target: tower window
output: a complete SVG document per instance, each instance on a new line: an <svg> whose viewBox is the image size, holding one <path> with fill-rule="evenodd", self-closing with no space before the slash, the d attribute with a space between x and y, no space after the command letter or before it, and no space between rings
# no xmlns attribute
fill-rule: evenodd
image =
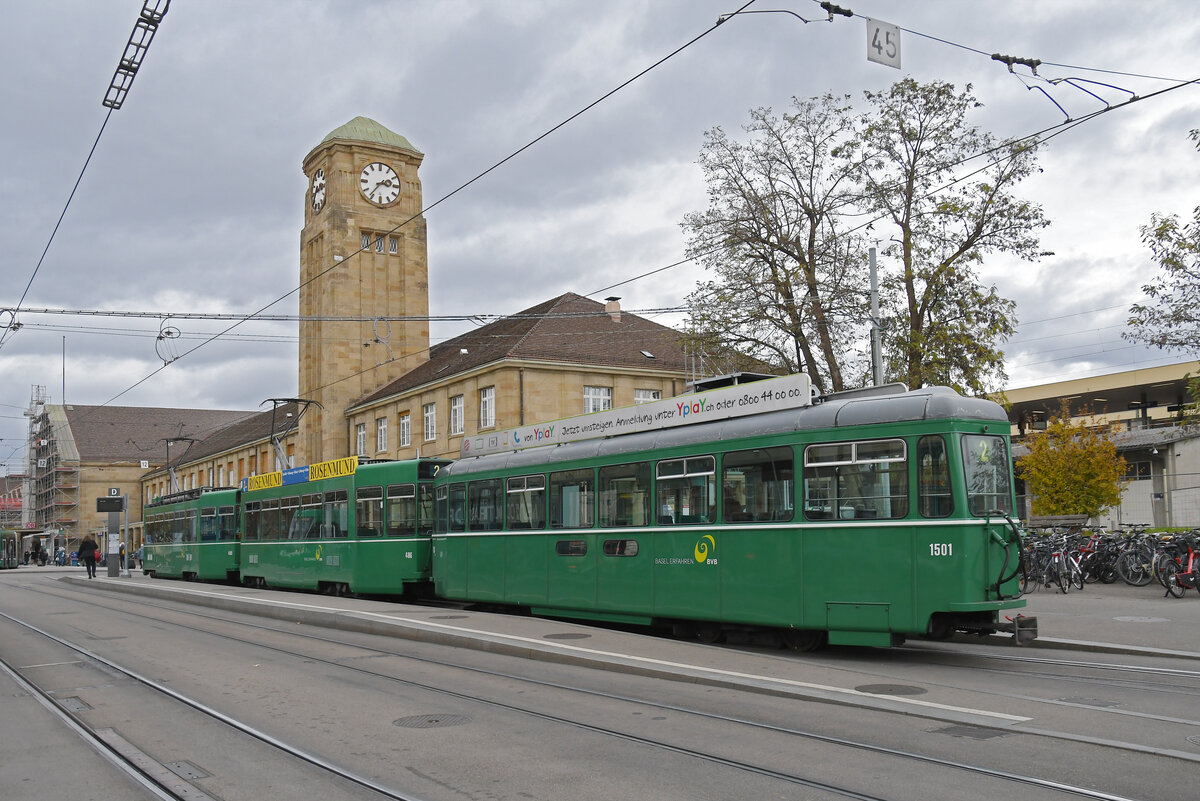
<svg viewBox="0 0 1200 801"><path fill-rule="evenodd" d="M388 253L394 255L398 254L398 238L393 236L388 238Z"/></svg>
<svg viewBox="0 0 1200 801"><path fill-rule="evenodd" d="M366 250L364 249L369 249L371 241L370 234L364 232L361 235L360 243L361 242L360 248Z"/></svg>
<svg viewBox="0 0 1200 801"><path fill-rule="evenodd" d="M384 253L384 240L382 235L376 235L375 240L375 251L380 253Z"/></svg>

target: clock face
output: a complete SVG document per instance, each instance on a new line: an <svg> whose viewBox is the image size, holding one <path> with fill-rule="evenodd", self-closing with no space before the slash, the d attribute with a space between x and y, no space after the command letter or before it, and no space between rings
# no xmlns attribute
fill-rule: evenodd
<svg viewBox="0 0 1200 801"><path fill-rule="evenodd" d="M360 187L363 194L369 201L381 206L386 205L396 200L400 191L400 184L398 176L394 169L382 162L374 162L363 168L360 177Z"/></svg>
<svg viewBox="0 0 1200 801"><path fill-rule="evenodd" d="M314 212L319 212L323 207L325 200L326 181L323 169L318 169L313 175L311 185L311 204Z"/></svg>

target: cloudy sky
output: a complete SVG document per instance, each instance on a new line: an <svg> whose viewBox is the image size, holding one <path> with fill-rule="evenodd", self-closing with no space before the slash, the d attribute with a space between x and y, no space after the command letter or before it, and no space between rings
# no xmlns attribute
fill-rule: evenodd
<svg viewBox="0 0 1200 801"><path fill-rule="evenodd" d="M163 320L180 312L249 313L278 300L268 313L294 315L306 181L300 161L329 131L362 114L405 136L426 156L420 173L428 206L705 32L746 0L423 0L174 0L123 106L108 117L102 102L142 0L6 0L0 144L7 161L0 175L0 308L19 308L148 313L143 317L20 313L0 348L0 463L17 472L27 431L23 416L35 387L68 403L254 409L265 399L296 394L296 323L248 323L164 368L163 361L197 346L229 322ZM689 263L629 281L682 259L681 217L707 204L697 158L705 130L739 131L752 107L785 107L793 96L882 91L902 76L969 84L983 105L971 121L1001 137L1023 136L1140 96L1051 140L1041 157L1042 173L1019 189L1053 221L1042 242L1054 254L1035 264L988 261L984 277L1019 305L1020 329L1006 350L1012 387L1182 361L1186 355L1144 350L1120 339L1128 308L1154 273L1138 231L1154 211L1188 213L1200 200L1200 159L1186 135L1200 124L1200 84L1149 95L1200 77L1200 19L1191 0L890 3L882 0L842 3L860 17L829 20L812 0L759 0L747 10L795 12L746 14L723 25L427 213L432 315L509 314L566 291L619 295L626 310L678 307L703 273ZM902 70L868 62L863 16L901 26ZM992 61L991 52L1040 59L1039 76ZM434 323L435 341L463 332L469 322ZM52 234L94 143L94 153L52 241ZM180 339L157 340L162 325L177 327ZM680 324L681 314L658 314L661 323Z"/></svg>

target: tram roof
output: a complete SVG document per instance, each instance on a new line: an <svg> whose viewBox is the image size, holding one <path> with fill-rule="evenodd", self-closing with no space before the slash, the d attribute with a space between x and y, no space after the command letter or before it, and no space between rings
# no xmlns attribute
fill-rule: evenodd
<svg viewBox="0 0 1200 801"><path fill-rule="evenodd" d="M797 431L830 430L855 426L951 419L994 421L1003 424L1002 433L1008 432L1008 419L1003 407L994 401L962 396L949 387L936 386L885 394L853 391L830 396L813 405L674 428L621 435L464 458L442 468L440 476L571 461L609 455L650 451L709 442L720 442Z"/></svg>

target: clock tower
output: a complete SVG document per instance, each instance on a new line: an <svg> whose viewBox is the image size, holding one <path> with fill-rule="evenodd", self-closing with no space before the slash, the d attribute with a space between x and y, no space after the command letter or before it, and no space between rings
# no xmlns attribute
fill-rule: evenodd
<svg viewBox="0 0 1200 801"><path fill-rule="evenodd" d="M301 233L299 309L299 397L319 402L302 415L295 464L301 465L350 455L345 409L356 400L386 385L429 358L427 242L420 180L417 173L424 156L406 138L365 117L357 117L329 134L302 161L306 184L304 228Z"/></svg>

